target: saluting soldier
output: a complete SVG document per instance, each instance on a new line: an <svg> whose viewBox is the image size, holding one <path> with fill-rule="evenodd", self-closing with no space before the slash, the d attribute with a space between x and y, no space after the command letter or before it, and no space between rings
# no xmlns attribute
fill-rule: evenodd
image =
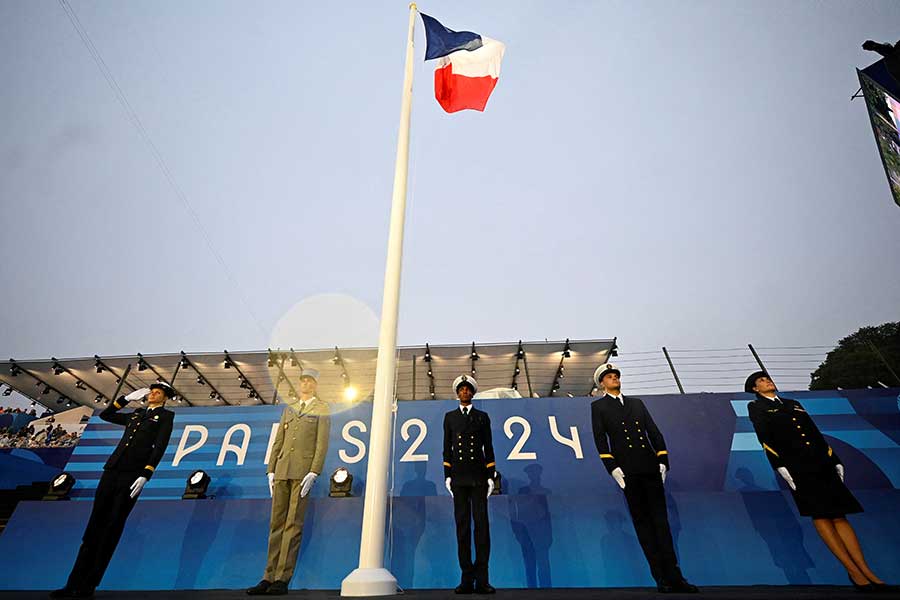
<svg viewBox="0 0 900 600"><path fill-rule="evenodd" d="M92 510L77 557L65 587L50 593L53 598L90 598L101 581L119 541L128 516L132 510L140 493L153 474L166 449L173 429L174 413L164 408L165 401L175 396L174 388L163 382L158 382L119 398L106 407L98 416L105 421L126 427L125 432L105 464L95 495ZM117 412L133 400L139 400L147 396L147 408L139 408L130 413Z"/></svg>
<svg viewBox="0 0 900 600"><path fill-rule="evenodd" d="M697 593L699 589L685 580L679 567L668 521L664 484L669 465L668 453L663 437L641 399L622 395L619 369L611 363L603 363L594 372L594 382L598 389L606 393L591 403L591 420L595 444L606 469L623 490L636 533L660 593Z"/></svg>
<svg viewBox="0 0 900 600"><path fill-rule="evenodd" d="M301 543L304 518L310 490L323 468L327 451L330 431L330 413L328 405L316 395L319 372L312 369L303 369L299 379L299 398L287 405L281 416L278 429L271 449L267 474L272 502L267 560L263 578L258 584L246 590L248 595L285 595L294 572Z"/></svg>
<svg viewBox="0 0 900 600"><path fill-rule="evenodd" d="M456 594L494 594L496 589L489 583L490 536L487 505L487 500L494 490L495 460L492 442L490 419L487 413L472 407L472 399L477 390L477 381L468 375L461 375L453 382L453 389L459 401L459 406L445 414L443 425L443 462L446 487L453 499L459 562L461 570L461 582L455 589ZM474 520L475 562L472 561L472 524Z"/></svg>
<svg viewBox="0 0 900 600"><path fill-rule="evenodd" d="M864 511L844 483L845 470L837 454L828 443L812 419L797 400L779 397L775 385L766 371L758 371L751 374L745 382L745 392L755 394L757 398L748 404L748 412L758 438L772 467L785 481L791 490L800 515L811 517L818 533L829 549L847 570L849 578L857 590L866 592L887 590L888 586L874 574L867 564L857 537L845 515Z"/></svg>

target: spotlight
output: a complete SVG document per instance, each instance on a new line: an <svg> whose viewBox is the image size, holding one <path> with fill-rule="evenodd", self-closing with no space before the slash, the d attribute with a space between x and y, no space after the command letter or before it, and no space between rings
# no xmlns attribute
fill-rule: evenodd
<svg viewBox="0 0 900 600"><path fill-rule="evenodd" d="M85 390L87 389L84 383L80 380L79 379L76 383L76 389L81 390Z"/></svg>
<svg viewBox="0 0 900 600"><path fill-rule="evenodd" d="M14 377L18 376L21 371L21 369L16 364L12 364L10 368L10 377Z"/></svg>
<svg viewBox="0 0 900 600"><path fill-rule="evenodd" d="M433 372L430 368L427 372L427 374L430 378L431 377L433 376Z"/></svg>
<svg viewBox="0 0 900 600"><path fill-rule="evenodd" d="M44 389L41 392L42 395L48 395L51 393L51 389L49 386L45 385Z"/></svg>
<svg viewBox="0 0 900 600"><path fill-rule="evenodd" d="M215 391L211 391L209 395L209 398L212 399L216 399L217 395L218 395Z"/></svg>
<svg viewBox="0 0 900 600"><path fill-rule="evenodd" d="M9 396L12 394L13 390L13 388L11 387L7 387L2 393L3 396ZM34 404L32 401L32 406L34 406Z"/></svg>
<svg viewBox="0 0 900 600"><path fill-rule="evenodd" d="M248 394L248 398L253 399L258 398L256 392L251 390Z"/></svg>
<svg viewBox="0 0 900 600"><path fill-rule="evenodd" d="M268 356L267 363L267 367L269 368L273 368L275 365L272 355L271 354Z"/></svg>
<svg viewBox="0 0 900 600"><path fill-rule="evenodd" d="M232 368L233 364L230 358L226 357L225 361L224 362L224 368L228 369Z"/></svg>
<svg viewBox="0 0 900 600"><path fill-rule="evenodd" d="M329 497L350 497L352 485L353 477L345 467L338 467L332 474L330 480L330 488Z"/></svg>
<svg viewBox="0 0 900 600"><path fill-rule="evenodd" d="M356 399L358 394L358 391L353 385L349 385L345 387L343 395L345 400L351 402Z"/></svg>
<svg viewBox="0 0 900 600"><path fill-rule="evenodd" d="M95 364L94 366L97 373L99 374L103 373L104 369L104 367L99 357L95 357Z"/></svg>
<svg viewBox="0 0 900 600"><path fill-rule="evenodd" d="M41 500L69 500L68 496L76 481L75 477L65 471L53 480L47 492Z"/></svg>
<svg viewBox="0 0 900 600"><path fill-rule="evenodd" d="M519 349L517 352L517 358L521 359L524 358L525 354L523 349Z"/></svg>
<svg viewBox="0 0 900 600"><path fill-rule="evenodd" d="M340 362L340 357L336 354L332 359L332 363L337 366Z"/></svg>
<svg viewBox="0 0 900 600"><path fill-rule="evenodd" d="M571 351L570 346L569 339L566 339L565 345L563 350L562 355L565 358L569 358L571 355Z"/></svg>
<svg viewBox="0 0 900 600"><path fill-rule="evenodd" d="M138 363L138 370L140 371L144 371L148 369L148 364L141 358Z"/></svg>
<svg viewBox="0 0 900 600"><path fill-rule="evenodd" d="M190 367L190 363L188 359L187 358L183 356L180 362L181 369L185 369Z"/></svg>
<svg viewBox="0 0 900 600"><path fill-rule="evenodd" d="M103 401L103 397L101 394L97 394L94 399L94 402L98 404Z"/></svg>
<svg viewBox="0 0 900 600"><path fill-rule="evenodd" d="M204 470L197 470L190 475L187 480L185 490L182 499L188 500L193 499L207 499L206 493L211 482L210 476Z"/></svg>
<svg viewBox="0 0 900 600"><path fill-rule="evenodd" d="M473 367L471 370L471 374L474 376L476 373L476 369Z"/></svg>
<svg viewBox="0 0 900 600"><path fill-rule="evenodd" d="M346 372L342 372L341 376L344 380L348 379L348 374Z"/></svg>
<svg viewBox="0 0 900 600"><path fill-rule="evenodd" d="M197 384L201 385L205 385L205 381L202 376L199 376L199 374L196 380Z"/></svg>
<svg viewBox="0 0 900 600"><path fill-rule="evenodd" d="M520 373L520 369L521 368L517 367L515 369L515 375L521 374Z"/></svg>
<svg viewBox="0 0 900 600"><path fill-rule="evenodd" d="M426 343L426 349L424 357L425 362L431 362L432 358L430 351L430 347L428 343Z"/></svg>
<svg viewBox="0 0 900 600"><path fill-rule="evenodd" d="M53 371L54 375L60 375L65 372L65 370L62 366L57 363L55 363L53 367Z"/></svg>

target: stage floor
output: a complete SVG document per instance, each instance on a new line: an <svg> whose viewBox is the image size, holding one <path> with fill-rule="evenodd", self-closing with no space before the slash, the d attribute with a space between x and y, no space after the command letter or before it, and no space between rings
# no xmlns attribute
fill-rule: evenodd
<svg viewBox="0 0 900 600"><path fill-rule="evenodd" d="M494 598L510 600L587 600L596 598L625 599L632 600L668 598L716 598L734 600L765 600L775 598L806 600L858 599L861 595L848 586L736 586L732 587L704 587L701 594L677 594L663 595L650 588L588 588L518 589L498 590ZM205 600L235 600L249 598L242 590L188 590L184 591L98 591L95 596L98 600L112 599ZM459 598L450 590L408 590L400 596L405 600L435 600L449 598ZM341 598L339 591L316 590L312 591L297 590L289 592L288 597L312 600L337 600ZM47 598L47 591L7 591L0 593L0 599L10 599L34 600ZM874 596L878 598L900 598L900 593L883 593ZM487 598L487 596L473 595L469 598Z"/></svg>

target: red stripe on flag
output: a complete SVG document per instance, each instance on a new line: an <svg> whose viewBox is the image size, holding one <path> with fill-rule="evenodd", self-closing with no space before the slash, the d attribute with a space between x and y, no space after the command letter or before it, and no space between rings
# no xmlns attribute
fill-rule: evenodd
<svg viewBox="0 0 900 600"><path fill-rule="evenodd" d="M451 113L467 109L483 111L490 96L497 83L498 79L487 76L475 78L452 74L452 62L442 68L436 69L434 74L435 86L435 97L445 111Z"/></svg>

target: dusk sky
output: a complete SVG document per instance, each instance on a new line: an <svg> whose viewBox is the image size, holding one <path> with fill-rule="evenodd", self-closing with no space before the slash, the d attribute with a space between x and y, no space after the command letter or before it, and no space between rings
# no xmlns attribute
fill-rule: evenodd
<svg viewBox="0 0 900 600"><path fill-rule="evenodd" d="M444 113L433 97L433 63L425 63L422 21L417 20L409 191L398 342L403 345L618 337L623 352L671 348L830 345L860 327L900 319L900 209L893 203L863 101L849 99L859 86L856 71L879 58L859 48L863 40L896 41L900 35L900 2L878 2L422 2L418 8L453 29L476 31L507 44L500 81L484 112ZM57 1L0 0L0 199L2 203L0 357L17 359L189 351L258 350L280 344L303 348L377 344L408 13L407 2L68 2L149 138L143 137ZM148 138L171 171L166 177Z"/></svg>

